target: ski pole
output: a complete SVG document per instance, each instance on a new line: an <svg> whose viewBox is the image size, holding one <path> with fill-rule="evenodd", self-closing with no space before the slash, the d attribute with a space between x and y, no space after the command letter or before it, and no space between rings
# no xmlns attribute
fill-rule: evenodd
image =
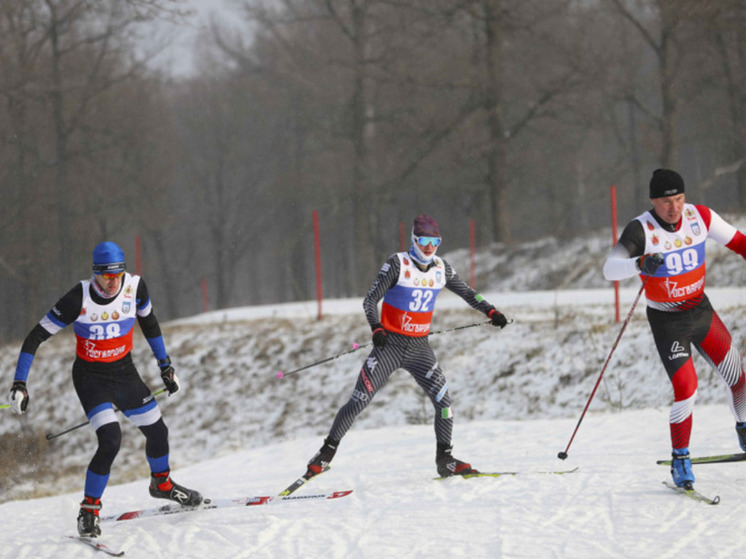
<svg viewBox="0 0 746 559"><path fill-rule="evenodd" d="M428 335L436 335L456 331L469 328L482 326L491 323L491 320L487 320L460 326L447 329L440 330L438 331L432 332ZM513 319L508 319L507 324L513 324Z"/></svg>
<svg viewBox="0 0 746 559"><path fill-rule="evenodd" d="M281 371L277 372L277 378L281 379L286 376L292 375L330 361L364 348L369 347L374 344L371 342L363 345L359 345L353 342L352 349L347 350L310 364L293 370L286 373Z"/></svg>
<svg viewBox="0 0 746 559"><path fill-rule="evenodd" d="M65 429L57 433L49 433L45 436L47 440L52 440L63 435L85 426L91 422L87 419L86 421L71 427ZM167 391L165 388L151 394L155 397ZM114 410L115 412L122 411L115 407Z"/></svg>
<svg viewBox="0 0 746 559"><path fill-rule="evenodd" d="M558 459L565 460L568 456L568 451L574 439L595 394L599 386L607 366L633 314L635 308L643 292L649 276L646 276L624 322L607 358L601 370L600 374L581 415L569 441L564 451L558 452Z"/></svg>
<svg viewBox="0 0 746 559"><path fill-rule="evenodd" d="M324 359L299 368L285 373L281 371L277 373L277 377L281 379L285 376L296 374L302 371L333 360L356 351L373 345L372 342L362 345L360 345L353 343L352 349L333 355ZM492 322L489 320L436 331L431 333L428 335L432 336L469 328L481 326ZM508 324L513 323L513 319L509 319Z"/></svg>

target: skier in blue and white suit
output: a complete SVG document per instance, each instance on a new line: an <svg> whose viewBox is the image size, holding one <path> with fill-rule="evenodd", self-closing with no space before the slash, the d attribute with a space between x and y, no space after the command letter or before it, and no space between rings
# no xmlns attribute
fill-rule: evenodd
<svg viewBox="0 0 746 559"><path fill-rule="evenodd" d="M109 479L110 469L121 445L121 430L114 406L139 428L146 439L146 455L151 471L150 493L153 497L171 499L185 505L198 505L203 499L198 492L176 484L170 477L168 430L162 418L158 404L136 369L131 357L134 325L137 321L157 360L165 387L171 395L179 389L179 383L166 350L158 321L154 314L145 282L138 276L127 273L124 252L114 242L102 242L93 250L93 274L90 280L83 280L66 293L30 332L24 340L18 360L10 396L11 410L20 414L27 412L29 400L27 380L35 354L41 343L72 323L76 339L76 357L72 369L73 383L78 397L98 440L98 447L87 469L83 499L78 518L78 531L81 536L95 537L101 534L99 518L101 498Z"/></svg>

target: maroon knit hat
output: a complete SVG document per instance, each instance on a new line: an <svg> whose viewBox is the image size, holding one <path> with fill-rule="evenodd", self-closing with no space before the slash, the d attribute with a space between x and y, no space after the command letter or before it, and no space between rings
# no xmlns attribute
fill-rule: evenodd
<svg viewBox="0 0 746 559"><path fill-rule="evenodd" d="M438 224L431 216L426 214L419 214L414 220L413 234L418 237L423 236L441 237Z"/></svg>

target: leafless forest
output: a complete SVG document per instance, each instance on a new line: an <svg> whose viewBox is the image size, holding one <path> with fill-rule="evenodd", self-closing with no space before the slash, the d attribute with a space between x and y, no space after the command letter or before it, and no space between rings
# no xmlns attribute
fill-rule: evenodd
<svg viewBox="0 0 746 559"><path fill-rule="evenodd" d="M164 45L151 35L154 21L187 22L190 16L176 0L0 0L0 295L5 319L0 324L0 341L18 340L68 289L89 273L91 249L102 239L121 243L135 271L135 239L142 239L142 269L161 320L189 315L202 310L201 283L207 281L211 308L309 299L316 293L311 212L319 211L325 297L362 296L384 257L399 248L399 225L426 211L440 220L445 252L469 244L468 220L476 221L478 244L520 242L550 235L564 239L609 224L609 185L618 186L621 221L625 222L647 206L647 183L653 168L677 168L687 180L689 201L703 202L722 212L746 211L746 4L741 0L240 0L242 17L227 29L217 24L193 46L199 61L195 74L176 78L148 64Z"/></svg>

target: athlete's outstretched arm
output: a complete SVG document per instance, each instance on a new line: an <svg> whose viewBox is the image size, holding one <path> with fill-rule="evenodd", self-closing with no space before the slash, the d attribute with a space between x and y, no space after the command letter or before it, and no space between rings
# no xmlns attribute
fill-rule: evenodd
<svg viewBox="0 0 746 559"><path fill-rule="evenodd" d="M643 255L645 244L645 236L640 221L634 220L626 226L618 242L610 251L603 268L603 274L605 279L613 281L625 279L634 276L640 272L638 261L639 257Z"/></svg>

